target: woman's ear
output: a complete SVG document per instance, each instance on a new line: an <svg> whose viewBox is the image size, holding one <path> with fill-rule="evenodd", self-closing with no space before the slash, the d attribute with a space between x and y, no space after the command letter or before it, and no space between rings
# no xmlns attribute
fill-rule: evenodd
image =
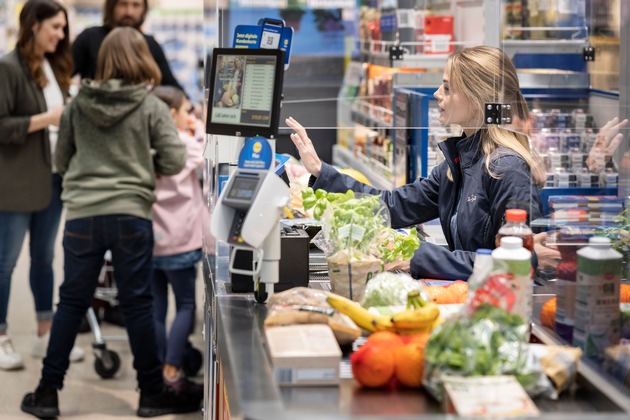
<svg viewBox="0 0 630 420"><path fill-rule="evenodd" d="M170 111L172 118L175 118L177 114L177 109L173 108L170 108Z"/></svg>
<svg viewBox="0 0 630 420"><path fill-rule="evenodd" d="M33 25L32 30L33 36L36 36L38 31L40 30L41 26L41 22L38 22Z"/></svg>

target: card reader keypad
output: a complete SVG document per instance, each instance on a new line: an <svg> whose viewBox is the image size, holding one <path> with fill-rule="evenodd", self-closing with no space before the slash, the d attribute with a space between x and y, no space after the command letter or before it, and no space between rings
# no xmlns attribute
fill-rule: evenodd
<svg viewBox="0 0 630 420"><path fill-rule="evenodd" d="M234 216L232 224L230 231L229 239L229 243L240 244L244 243L242 236L241 238L241 233L245 217L247 213L244 211L237 211Z"/></svg>

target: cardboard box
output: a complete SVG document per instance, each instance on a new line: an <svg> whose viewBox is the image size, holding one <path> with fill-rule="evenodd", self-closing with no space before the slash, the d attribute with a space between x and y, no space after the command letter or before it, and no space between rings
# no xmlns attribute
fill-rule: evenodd
<svg viewBox="0 0 630 420"><path fill-rule="evenodd" d="M311 325L297 325L270 327L265 330L268 348L273 368L274 377L279 386L322 385L339 385L339 366L342 354L332 331L328 325L313 324Z"/></svg>
<svg viewBox="0 0 630 420"><path fill-rule="evenodd" d="M477 377L443 376L443 381L445 392L446 413L467 416L502 417L523 416L537 416L541 414L526 392L514 376L495 376Z"/></svg>

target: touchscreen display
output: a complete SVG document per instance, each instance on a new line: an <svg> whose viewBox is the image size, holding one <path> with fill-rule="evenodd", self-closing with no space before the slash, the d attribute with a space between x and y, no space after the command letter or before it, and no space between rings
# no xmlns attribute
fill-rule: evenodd
<svg viewBox="0 0 630 420"><path fill-rule="evenodd" d="M274 88L278 57L274 55L249 55L244 51L242 55L226 54L217 54L216 62L213 101L210 119L211 123L265 127L271 126L274 94Z"/></svg>
<svg viewBox="0 0 630 420"><path fill-rule="evenodd" d="M235 177L227 197L230 199L250 201L254 198L254 194L256 190L259 180L258 178L245 177L240 177Z"/></svg>

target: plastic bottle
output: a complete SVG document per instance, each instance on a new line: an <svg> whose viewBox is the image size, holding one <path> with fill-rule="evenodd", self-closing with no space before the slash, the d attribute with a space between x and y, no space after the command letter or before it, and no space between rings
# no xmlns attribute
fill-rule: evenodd
<svg viewBox="0 0 630 420"><path fill-rule="evenodd" d="M523 247L523 241L521 237L507 236L500 238L500 246L491 252L496 267L500 268L505 266L506 268L508 279L516 297L516 301L511 312L521 316L525 322L529 325L531 321L532 313L532 304L533 284L531 274L531 252Z"/></svg>
<svg viewBox="0 0 630 420"><path fill-rule="evenodd" d="M532 229L526 224L527 218L527 213L525 210L517 209L508 209L505 214L506 222L499 230L496 237L496 246L499 247L501 238L508 236L520 237L523 241L523 245L530 253L533 252L533 248L534 242Z"/></svg>
<svg viewBox="0 0 630 420"><path fill-rule="evenodd" d="M619 306L622 262L622 254L612 249L610 239L605 237L590 237L588 246L581 249L577 252L578 258L576 297L575 320L573 335L573 345L581 348L585 356L599 361L603 359L605 348L619 344L621 315Z"/></svg>
<svg viewBox="0 0 630 420"><path fill-rule="evenodd" d="M488 249L481 248L477 250L472 273L468 280L469 288L472 291L482 285L485 280L491 272L493 268L492 250Z"/></svg>
<svg viewBox="0 0 630 420"><path fill-rule="evenodd" d="M579 232L574 232L571 228L561 230L557 237L558 241L558 248L561 255L561 259L556 269L557 300L556 321L556 333L570 345L573 340L573 332L575 320L576 285L577 269L577 250L587 242L589 237Z"/></svg>

